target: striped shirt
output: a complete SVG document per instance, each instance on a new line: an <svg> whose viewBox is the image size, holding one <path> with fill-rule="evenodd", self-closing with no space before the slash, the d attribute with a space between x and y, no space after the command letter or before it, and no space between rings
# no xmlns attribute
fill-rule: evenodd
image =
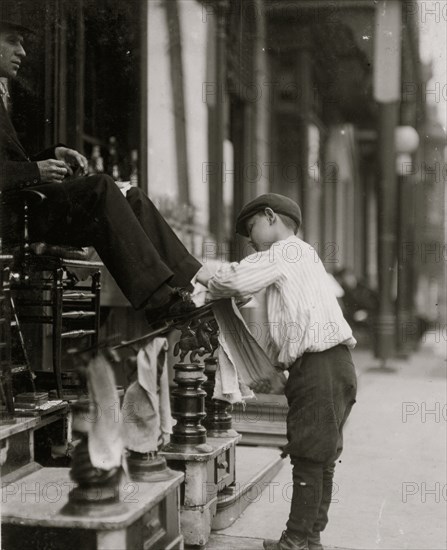
<svg viewBox="0 0 447 550"><path fill-rule="evenodd" d="M212 298L235 297L245 297L266 289L268 328L266 351L273 364L287 368L298 358L306 352L321 352L342 343L353 349L356 343L350 327L344 318L340 307L335 296L327 273L315 249L295 235L272 244L269 250L255 253L238 262L223 265L209 281L208 286Z"/></svg>

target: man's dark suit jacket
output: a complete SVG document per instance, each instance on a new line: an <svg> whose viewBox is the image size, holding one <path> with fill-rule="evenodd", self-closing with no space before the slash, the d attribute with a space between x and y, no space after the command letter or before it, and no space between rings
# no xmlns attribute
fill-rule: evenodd
<svg viewBox="0 0 447 550"><path fill-rule="evenodd" d="M24 148L20 142L15 129L7 112L2 101L0 99L0 190L7 191L17 190L40 184L40 176L37 164L37 161L43 160L51 158L55 158L55 147L43 151L37 155L29 157Z"/></svg>
<svg viewBox="0 0 447 550"><path fill-rule="evenodd" d="M38 167L37 161L54 158L56 145L33 156L28 155L20 141L7 111L2 101L0 99L0 190L2 194L2 223L1 233L5 242L15 242L21 233L21 204L17 202L17 192L23 189L47 184L42 184ZM65 200L62 195L59 200Z"/></svg>

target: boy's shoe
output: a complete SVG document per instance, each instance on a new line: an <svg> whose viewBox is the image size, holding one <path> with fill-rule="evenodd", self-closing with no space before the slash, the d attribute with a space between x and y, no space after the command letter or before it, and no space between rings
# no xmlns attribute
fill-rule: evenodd
<svg viewBox="0 0 447 550"><path fill-rule="evenodd" d="M321 543L320 536L320 532L313 532L312 535L309 535L307 541L308 539L308 544L309 550L324 550L324 548L322 544Z"/></svg>
<svg viewBox="0 0 447 550"><path fill-rule="evenodd" d="M290 533L284 530L279 541L269 539L263 540L263 546L265 550L309 550L307 542L307 537L304 535L299 535Z"/></svg>
<svg viewBox="0 0 447 550"><path fill-rule="evenodd" d="M178 319L189 316L196 308L196 306L191 297L190 291L180 288L174 288L169 300L164 304L156 308L146 307L145 312L146 319L149 325L158 324L173 319Z"/></svg>

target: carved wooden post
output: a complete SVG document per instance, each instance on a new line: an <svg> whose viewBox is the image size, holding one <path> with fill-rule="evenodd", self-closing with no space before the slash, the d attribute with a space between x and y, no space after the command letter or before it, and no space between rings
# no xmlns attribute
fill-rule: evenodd
<svg viewBox="0 0 447 550"><path fill-rule="evenodd" d="M222 400L213 398L215 383L215 379L218 363L218 358L213 356L205 359L205 373L207 380L204 384L204 388L207 394L205 401L206 409L206 417L203 423L207 430L209 437L232 437L237 435L236 431L232 429L232 417L228 411L231 407L231 404Z"/></svg>
<svg viewBox="0 0 447 550"><path fill-rule="evenodd" d="M173 433L171 437L171 446L181 445L180 446L192 447L206 443L206 429L200 424L206 415L205 410L205 400L206 392L200 387L206 379L203 374L204 370L204 365L196 362L186 363L181 362L174 365L175 373L174 381L177 383L178 387L172 392L173 404L172 416L177 420L177 424L173 427Z"/></svg>
<svg viewBox="0 0 447 550"><path fill-rule="evenodd" d="M205 404L206 391L201 386L206 380L204 373L205 366L197 357L212 351L210 336L212 331L208 318L198 318L190 321L183 326L180 339L175 345L174 354L180 356L180 362L174 365L175 374L174 380L178 386L172 393L172 416L178 421L174 427L170 443L162 449L167 452L183 451L188 452L210 452L211 448L206 443L206 428L201 424L206 415ZM190 352L190 361L185 363L185 357Z"/></svg>
<svg viewBox="0 0 447 550"><path fill-rule="evenodd" d="M227 405L212 399L217 364L212 355L218 344L215 322L212 317L211 306L198 311L188 324L184 325L181 336L174 349L174 355L180 355L180 362L175 365L175 380L178 386L172 394L173 400L173 415L177 420L171 442L161 450L170 466L185 473L185 483L181 503L181 526L186 545L203 547L209 539L213 519L219 506L219 496L225 488L233 485L235 481L235 447L241 436L230 436L231 419L226 410ZM206 440L208 425L212 428L211 435L219 435ZM196 356L209 355L201 364ZM190 360L186 363L185 358L190 352Z"/></svg>

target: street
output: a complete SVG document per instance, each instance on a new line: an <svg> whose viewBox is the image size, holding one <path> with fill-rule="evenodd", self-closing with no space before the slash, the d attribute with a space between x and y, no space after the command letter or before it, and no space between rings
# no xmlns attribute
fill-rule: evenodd
<svg viewBox="0 0 447 550"><path fill-rule="evenodd" d="M437 333L424 341L419 351L408 360L391 360L390 366L395 367L395 371L380 371L370 351L360 350L353 352L359 379L358 399L345 430L344 452L336 470L334 491L329 524L321 538L326 547L361 550L383 549L438 550L446 547L446 423L446 341ZM279 538L286 522L291 496L291 468L288 461L279 473L265 489L261 497L251 504L232 526L212 537L209 548L262 548L262 538ZM229 537L246 538L242 546Z"/></svg>

